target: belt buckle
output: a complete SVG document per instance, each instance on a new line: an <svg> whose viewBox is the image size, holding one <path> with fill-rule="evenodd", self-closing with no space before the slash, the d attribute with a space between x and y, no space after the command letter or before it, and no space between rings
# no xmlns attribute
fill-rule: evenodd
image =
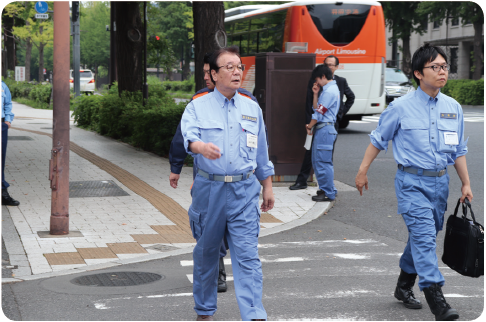
<svg viewBox="0 0 486 322"><path fill-rule="evenodd" d="M233 180L233 176L225 176L224 178L224 182L232 182Z"/></svg>
<svg viewBox="0 0 486 322"><path fill-rule="evenodd" d="M439 171L439 176L443 176L445 174L446 170L444 169Z"/></svg>

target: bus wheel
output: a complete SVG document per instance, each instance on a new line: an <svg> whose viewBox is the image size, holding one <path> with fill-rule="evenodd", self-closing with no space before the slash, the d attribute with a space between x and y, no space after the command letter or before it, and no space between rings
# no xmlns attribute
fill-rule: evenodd
<svg viewBox="0 0 486 322"><path fill-rule="evenodd" d="M346 128L349 124L349 119L343 118L339 123L339 128L342 128L340 129Z"/></svg>

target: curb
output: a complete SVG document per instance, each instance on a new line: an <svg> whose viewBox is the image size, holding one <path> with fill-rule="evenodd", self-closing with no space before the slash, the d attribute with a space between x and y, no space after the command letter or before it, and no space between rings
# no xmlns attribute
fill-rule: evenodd
<svg viewBox="0 0 486 322"><path fill-rule="evenodd" d="M37 275L27 275L14 278L2 278L2 284L7 283L14 283L24 281L68 275L119 266L122 265L150 261L179 255L188 254L193 251L193 246L158 254L152 254L129 259L121 260L79 268L39 274ZM320 217L334 206L334 202L318 202L304 215L300 218L276 227L266 228L265 231L261 232L259 238L263 237L291 229L305 224ZM3 227L7 229L14 229L16 232L13 222L5 221ZM9 241L8 244L11 245L18 243L21 245L15 245L23 248L19 238L18 241ZM8 241L4 240L6 248Z"/></svg>

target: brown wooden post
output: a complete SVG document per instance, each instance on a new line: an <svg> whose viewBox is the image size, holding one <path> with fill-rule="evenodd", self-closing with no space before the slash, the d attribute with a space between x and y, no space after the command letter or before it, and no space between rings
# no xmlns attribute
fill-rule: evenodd
<svg viewBox="0 0 486 322"><path fill-rule="evenodd" d="M54 6L53 75L53 141L52 158L50 161L50 169L49 178L51 182L52 195L51 204L50 231L50 235L65 235L69 234L69 148L70 138L69 134L70 120L70 102L69 98L70 92L69 84L70 58L70 34L69 1L55 1Z"/></svg>

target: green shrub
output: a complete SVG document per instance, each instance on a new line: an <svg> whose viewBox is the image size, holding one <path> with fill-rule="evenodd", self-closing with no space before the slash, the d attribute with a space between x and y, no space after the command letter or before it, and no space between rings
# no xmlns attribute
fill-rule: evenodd
<svg viewBox="0 0 486 322"><path fill-rule="evenodd" d="M162 86L163 86L165 90L173 92L182 91L182 92L193 93L195 92L195 79L193 74L188 80L180 81L166 81L162 82Z"/></svg>
<svg viewBox="0 0 486 322"><path fill-rule="evenodd" d="M441 91L445 94L452 97L458 101L462 105L484 105L484 79L474 80L463 79L461 80L448 80L447 84Z"/></svg>

